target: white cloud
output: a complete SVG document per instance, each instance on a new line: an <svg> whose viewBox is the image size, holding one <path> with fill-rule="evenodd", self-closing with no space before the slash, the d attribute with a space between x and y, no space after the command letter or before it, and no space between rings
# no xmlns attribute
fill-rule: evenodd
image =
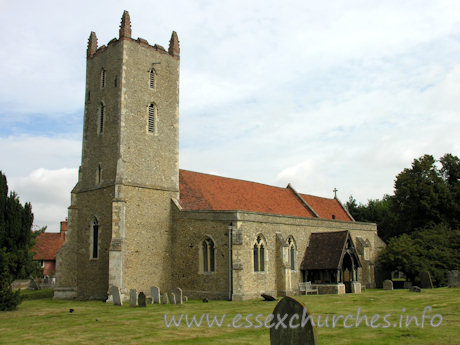
<svg viewBox="0 0 460 345"><path fill-rule="evenodd" d="M55 170L44 169L40 168L31 172L28 176L11 179L8 180L10 190L14 190L19 196L22 203L27 201L31 203L34 216L34 225L41 227L47 225L49 231L59 231L59 222L63 220L67 217L67 208L70 204L70 191L77 182L77 169L73 168L66 168Z"/></svg>

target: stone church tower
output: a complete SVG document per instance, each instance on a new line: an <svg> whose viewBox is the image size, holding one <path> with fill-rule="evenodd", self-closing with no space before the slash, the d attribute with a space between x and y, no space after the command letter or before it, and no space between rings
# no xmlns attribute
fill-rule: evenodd
<svg viewBox="0 0 460 345"><path fill-rule="evenodd" d="M78 182L72 191L67 242L58 255L56 298L105 299L110 285L118 286L122 294L128 294L129 289L147 290L153 285L159 286L162 290L171 288L171 199L179 198L179 42L176 32L172 33L168 51L158 45L151 45L144 39L131 37L131 26L129 14L125 11L122 17L118 39L111 40L108 44L98 47L96 35L93 31L89 38L87 53L86 82L82 156Z"/></svg>

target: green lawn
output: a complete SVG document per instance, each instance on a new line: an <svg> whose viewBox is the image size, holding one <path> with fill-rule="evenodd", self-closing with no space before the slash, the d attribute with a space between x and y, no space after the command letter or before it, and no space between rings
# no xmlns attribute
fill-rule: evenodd
<svg viewBox="0 0 460 345"><path fill-rule="evenodd" d="M184 305L149 305L145 308L118 307L101 302L59 301L44 298L31 300L29 295L15 312L0 312L0 344L269 344L269 330L264 328L244 328L248 323L243 319L249 314L254 315L249 319L256 325L255 316L259 314L268 315L273 311L276 302L249 301L242 302L212 301L205 303L198 301L190 301ZM353 319L346 324L354 324L357 308L361 307L361 315L366 314L370 318L375 314L380 314L380 323L385 314L392 314L387 318L391 323L391 327L385 328L383 321L377 329L366 327L364 320L359 327L344 328L342 319L334 329L329 318L329 328L325 327L317 328L319 344L460 344L460 289L440 288L414 293L403 290L388 291L378 290L369 290L359 295L350 294L339 296L334 295L306 296L299 297L308 307L316 318L320 314L323 321L326 316L352 314ZM164 319L165 312L169 316L184 314L200 316L204 313L221 316L226 314L222 328L205 326L187 328L184 323L180 328L173 326L167 329ZM425 328L417 327L412 323L408 328L404 326L406 315L417 316L420 321L424 306L430 306L434 309L427 315L441 314L443 319L439 327L430 327L430 319L425 319ZM226 326L238 312L244 317L237 324L241 324L240 329ZM406 308L402 323L403 327L399 328L400 315L403 307ZM68 312L70 308L75 309L73 313ZM392 327L395 322L398 326ZM439 322L439 318L433 321Z"/></svg>

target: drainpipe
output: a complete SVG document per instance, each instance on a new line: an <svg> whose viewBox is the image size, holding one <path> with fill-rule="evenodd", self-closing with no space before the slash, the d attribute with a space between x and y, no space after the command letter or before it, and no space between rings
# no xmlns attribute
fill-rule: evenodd
<svg viewBox="0 0 460 345"><path fill-rule="evenodd" d="M232 237L233 227L233 223L231 222L228 227L228 239L229 261L228 259L229 265L229 296L228 298L230 302L232 299L233 286L232 271Z"/></svg>

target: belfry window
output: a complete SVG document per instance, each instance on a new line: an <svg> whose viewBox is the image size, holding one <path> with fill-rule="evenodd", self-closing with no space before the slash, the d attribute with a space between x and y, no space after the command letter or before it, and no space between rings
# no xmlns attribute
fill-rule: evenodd
<svg viewBox="0 0 460 345"><path fill-rule="evenodd" d="M99 254L98 251L99 231L99 227L97 219L94 219L91 226L91 258L93 259L97 259Z"/></svg>
<svg viewBox="0 0 460 345"><path fill-rule="evenodd" d="M105 87L106 77L106 71L103 67L101 70L101 88L104 88Z"/></svg>
<svg viewBox="0 0 460 345"><path fill-rule="evenodd" d="M215 272L215 248L213 240L208 237L202 241L200 251L201 249L201 264L202 272L207 273L211 272Z"/></svg>
<svg viewBox="0 0 460 345"><path fill-rule="evenodd" d="M156 78L155 74L155 70L153 69L151 69L149 73L149 87L152 89L156 88L155 87Z"/></svg>
<svg viewBox="0 0 460 345"><path fill-rule="evenodd" d="M148 132L151 133L155 133L156 127L156 118L157 118L156 114L157 112L155 104L153 104L153 103L149 105L148 110Z"/></svg>
<svg viewBox="0 0 460 345"><path fill-rule="evenodd" d="M265 243L262 237L259 235L256 240L253 247L254 268L254 272L264 272L265 270Z"/></svg>
<svg viewBox="0 0 460 345"><path fill-rule="evenodd" d="M104 124L105 107L103 103L101 103L100 106L99 114L98 129L99 134L103 133L104 125Z"/></svg>

